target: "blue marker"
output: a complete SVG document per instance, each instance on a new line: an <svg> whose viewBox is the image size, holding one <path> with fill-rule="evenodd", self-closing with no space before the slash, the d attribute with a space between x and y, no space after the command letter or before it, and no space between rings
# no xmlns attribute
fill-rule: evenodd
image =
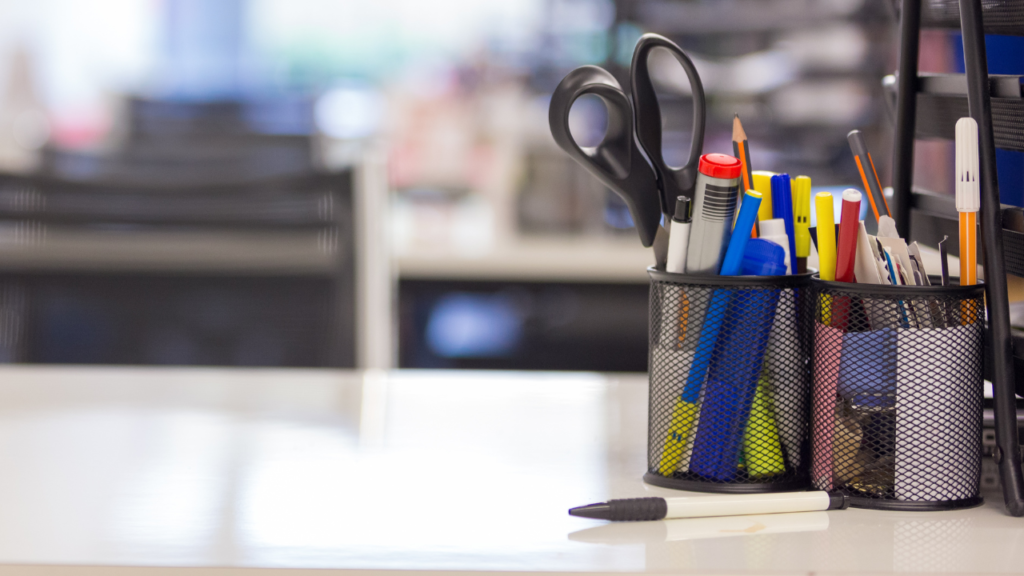
<svg viewBox="0 0 1024 576"><path fill-rule="evenodd" d="M689 470L700 475L717 481L728 482L736 479L740 453L743 447L744 434L762 370L763 361L781 292L773 288L738 290L729 307L728 315L733 320L716 350L715 361L711 367L699 419Z"/></svg>
<svg viewBox="0 0 1024 576"><path fill-rule="evenodd" d="M750 233L756 220L762 199L762 194L754 190L747 190L744 196L740 211L736 221L733 233L725 255L720 274L724 276L732 276L740 274L744 252L750 237Z"/></svg>
<svg viewBox="0 0 1024 576"><path fill-rule="evenodd" d="M789 247L791 270L793 274L797 273L796 251L795 242L794 219L790 178L787 173L771 176L772 203L773 217L784 219L787 234L790 246Z"/></svg>
<svg viewBox="0 0 1024 576"><path fill-rule="evenodd" d="M745 250L742 263L742 274L758 276L778 276L787 274L786 257L785 249L775 242L762 238L756 238L749 241Z"/></svg>

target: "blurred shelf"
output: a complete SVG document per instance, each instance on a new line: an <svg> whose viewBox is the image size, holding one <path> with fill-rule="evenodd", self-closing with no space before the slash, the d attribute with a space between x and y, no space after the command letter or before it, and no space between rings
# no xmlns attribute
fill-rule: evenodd
<svg viewBox="0 0 1024 576"><path fill-rule="evenodd" d="M775 0L767 10L762 0L733 0L713 2L680 2L673 0L655 0L638 4L636 11L640 21L644 23L653 31L664 34L732 34L761 32L799 28L807 28L853 16L862 9L858 2L820 2L809 0Z"/></svg>
<svg viewBox="0 0 1024 576"><path fill-rule="evenodd" d="M1020 0L985 0L982 4L982 11L984 23L985 34L1024 35L1024 3ZM921 7L921 23L924 28L943 28L960 30L960 9L958 0L924 0ZM902 9L902 3L898 0L893 0L892 4L898 15Z"/></svg>
<svg viewBox="0 0 1024 576"><path fill-rule="evenodd" d="M0 272L59 272L74 271L97 272L164 272L232 274L240 273L279 274L324 274L336 268L339 257L335 241L320 232L302 231L245 232L150 231L146 232L34 230L30 229L0 229Z"/></svg>
<svg viewBox="0 0 1024 576"><path fill-rule="evenodd" d="M512 243L481 253L461 254L439 248L414 248L397 254L398 274L403 279L559 281L630 283L648 283L646 268L654 264L653 250L643 248L636 238L630 236L622 238L521 238Z"/></svg>

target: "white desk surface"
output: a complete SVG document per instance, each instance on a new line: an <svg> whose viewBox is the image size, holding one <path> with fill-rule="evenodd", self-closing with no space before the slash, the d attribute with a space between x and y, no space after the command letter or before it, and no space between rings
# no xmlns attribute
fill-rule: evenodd
<svg viewBox="0 0 1024 576"><path fill-rule="evenodd" d="M365 570L485 571L818 574L864 572L1002 573L1024 571L1024 520L1006 516L999 495L988 494L986 506L961 512L903 513L858 510L722 519L613 524L567 516L566 508L610 498L674 493L645 485L646 383L642 376L606 376L584 373L433 372L360 373L318 370L271 370L38 367L0 367L0 576L11 574L298 574L302 568Z"/></svg>

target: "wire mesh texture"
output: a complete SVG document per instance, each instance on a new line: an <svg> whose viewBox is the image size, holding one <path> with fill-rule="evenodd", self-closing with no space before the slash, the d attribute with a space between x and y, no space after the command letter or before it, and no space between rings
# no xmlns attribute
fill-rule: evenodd
<svg viewBox="0 0 1024 576"><path fill-rule="evenodd" d="M809 276L753 277L690 276L651 270L650 304L648 470L644 478L649 484L678 489L721 492L761 492L803 489L808 486L809 439L810 351L809 323L801 317L811 309L801 301L806 298Z"/></svg>
<svg viewBox="0 0 1024 576"><path fill-rule="evenodd" d="M813 278L810 296L814 328L811 480L817 489L847 493L853 506L903 510L934 510L973 506L980 503L983 377L984 287L888 287L828 282Z"/></svg>

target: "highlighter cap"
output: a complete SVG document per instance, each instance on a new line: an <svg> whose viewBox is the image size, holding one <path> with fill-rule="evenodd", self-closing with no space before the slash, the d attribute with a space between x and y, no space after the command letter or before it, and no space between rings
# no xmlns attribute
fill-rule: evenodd
<svg viewBox="0 0 1024 576"><path fill-rule="evenodd" d="M678 196L676 201L674 213L672 219L677 222L683 223L687 223L691 221L690 210L691 200L685 196Z"/></svg>
<svg viewBox="0 0 1024 576"><path fill-rule="evenodd" d="M979 165L979 150L978 129L976 121L968 116L958 120L955 126L955 200L957 212L977 212L980 208L980 185L978 179Z"/></svg>
<svg viewBox="0 0 1024 576"><path fill-rule="evenodd" d="M739 177L741 173L741 165L739 160L731 156L718 153L709 153L700 157L698 168L701 173L711 177L723 179L734 179Z"/></svg>
<svg viewBox="0 0 1024 576"><path fill-rule="evenodd" d="M761 238L748 240L742 260L742 275L775 276L785 275L787 271L785 263L785 249L777 243Z"/></svg>

